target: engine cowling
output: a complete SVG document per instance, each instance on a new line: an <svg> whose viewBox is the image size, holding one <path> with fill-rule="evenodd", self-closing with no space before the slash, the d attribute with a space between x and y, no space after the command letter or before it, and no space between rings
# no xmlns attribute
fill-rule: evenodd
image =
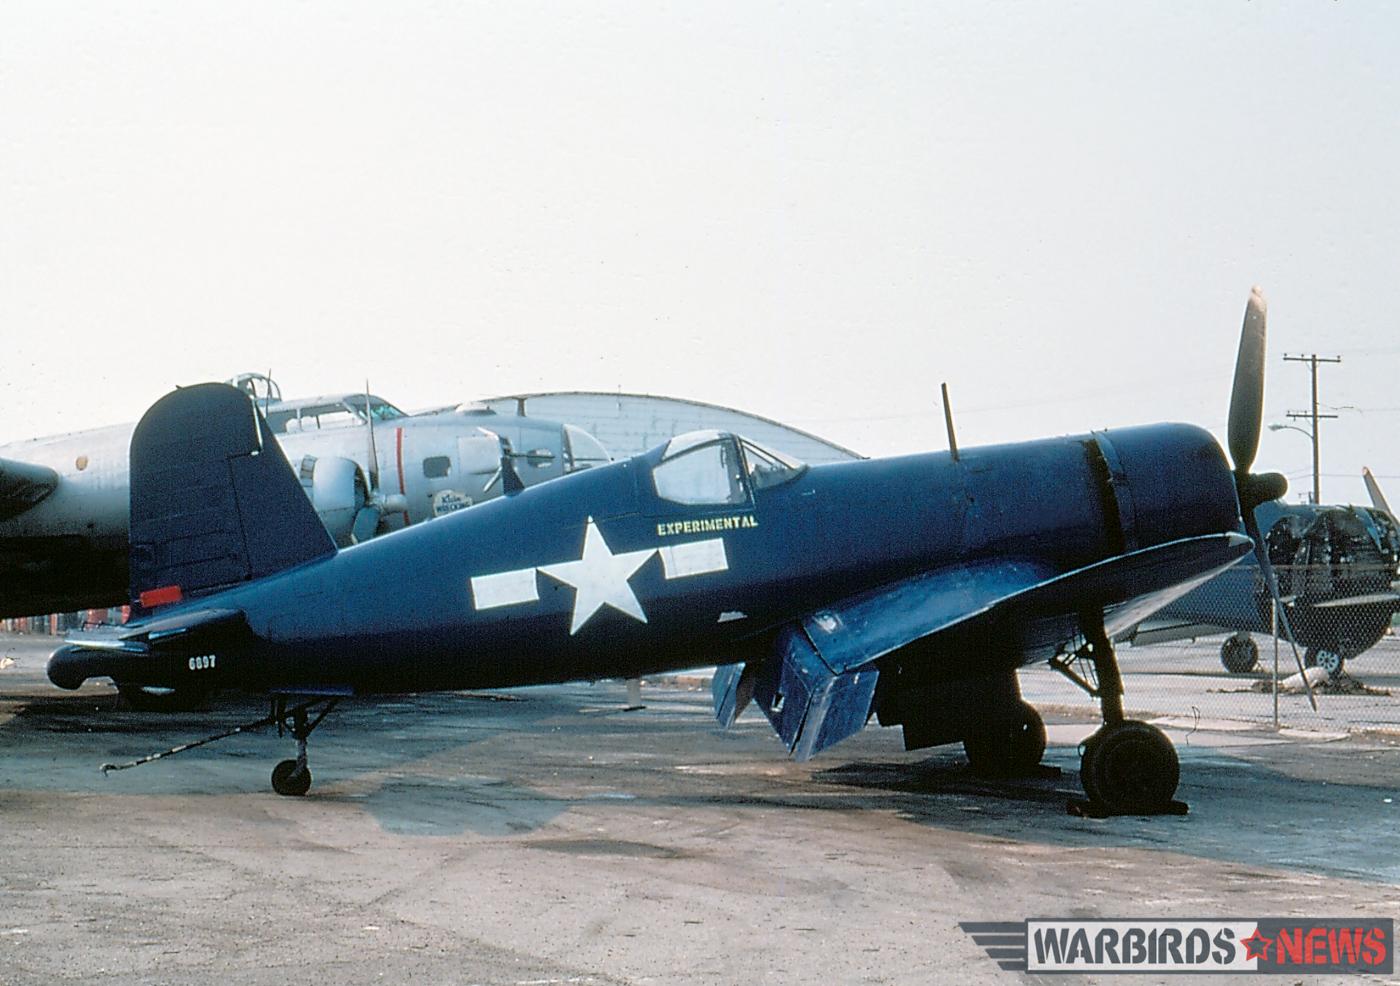
<svg viewBox="0 0 1400 986"><path fill-rule="evenodd" d="M345 457L319 457L308 455L303 457L299 466L299 477L316 511L337 545L344 547L354 543L353 533L357 516L368 504L370 497L369 485L359 464Z"/></svg>

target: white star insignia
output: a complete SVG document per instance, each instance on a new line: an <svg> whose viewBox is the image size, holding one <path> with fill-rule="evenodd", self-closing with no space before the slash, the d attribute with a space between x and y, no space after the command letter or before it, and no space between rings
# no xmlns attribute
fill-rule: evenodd
<svg viewBox="0 0 1400 986"><path fill-rule="evenodd" d="M656 553L656 548L617 554L612 553L591 516L587 520L582 557L576 561L540 566L539 571L576 589L570 634L574 634L605 604L644 623L648 620L628 580Z"/></svg>

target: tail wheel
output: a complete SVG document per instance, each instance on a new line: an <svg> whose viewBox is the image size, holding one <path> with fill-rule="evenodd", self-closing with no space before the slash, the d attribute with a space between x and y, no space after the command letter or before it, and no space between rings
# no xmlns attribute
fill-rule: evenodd
<svg viewBox="0 0 1400 986"><path fill-rule="evenodd" d="M1103 727L1086 741L1081 766L1081 782L1090 801L1103 807L1113 814L1156 814L1168 809L1176 792L1180 774L1179 760L1171 741L1162 731L1147 723L1135 720L1124 720Z"/></svg>
<svg viewBox="0 0 1400 986"><path fill-rule="evenodd" d="M982 773L1013 775L1030 773L1040 763L1046 749L1046 730L1041 716L1029 704L1022 702L1016 707L1011 716L998 722L995 726L964 738L963 743L966 755L973 769Z"/></svg>

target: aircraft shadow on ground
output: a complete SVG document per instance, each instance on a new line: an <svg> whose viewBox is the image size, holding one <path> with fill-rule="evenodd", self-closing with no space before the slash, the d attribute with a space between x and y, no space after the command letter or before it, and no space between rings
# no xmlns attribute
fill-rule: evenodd
<svg viewBox="0 0 1400 986"><path fill-rule="evenodd" d="M1182 748L1182 798L1192 806L1188 817L1084 819L1067 814L1067 802L1081 796L1074 749L1052 746L1040 776L1001 780L974 775L954 747L917 760L864 758L793 772L759 725L719 733L688 717L637 723L660 746L679 742L735 768L688 776L685 788L677 790L651 767L601 767L617 792L559 798L509 778L511 763L467 750L493 738L514 742L553 728L569 729L574 749L604 748L589 735L619 717L578 714L578 697L541 691L497 707L489 696L391 697L347 705L344 719L332 716L313 739L313 798L358 806L388 832L411 837L477 834L501 838L538 832L570 808L616 804L722 810L767 806L797 811L890 811L912 824L1056 846L1154 849L1252 867L1279 868L1400 885L1400 860L1372 833L1393 828L1395 789L1363 784L1299 779L1264 763L1214 750ZM0 729L0 789L114 794L256 795L269 797L265 768L293 751L292 741L268 728L105 779L96 771L97 762L131 759L265 715L266 703L250 696L217 702L204 712L161 714L122 711L105 695L25 697ZM43 741L44 733L72 735L56 747ZM749 768L764 765L780 768L775 777Z"/></svg>
<svg viewBox="0 0 1400 986"><path fill-rule="evenodd" d="M508 727L528 731L562 710L551 703L481 694L452 694L439 699L456 704L458 714L449 720L436 707L426 715L416 699L387 696L370 703L347 702L345 718L329 717L312 738L313 797L356 804L374 816L386 831L407 835L449 835L471 830L488 836L535 831L565 809L559 800L495 778L464 774L472 758L462 751L501 733L479 720L462 726L461 709L493 707L496 700L509 702ZM295 755L295 742L269 725L138 767L102 775L98 764L127 762L252 722L268 714L267 699L243 694L220 694L198 711L161 713L129 710L114 695L92 694L6 697L14 717L0 725L0 745L8 754L0 763L0 789L138 796L255 794L275 797L268 788L267 772L278 759Z"/></svg>
<svg viewBox="0 0 1400 986"><path fill-rule="evenodd" d="M1082 818L1068 814L1068 801L1082 798L1074 750L1051 748L1046 763L1063 768L1030 778L989 778L976 775L952 752L916 762L853 761L813 773L818 783L881 795L880 802L910 823L1069 847L1151 848L1251 867L1288 868L1325 875L1400 884L1400 860L1371 834L1394 823L1393 789L1361 784L1304 782L1267 765L1209 751L1183 751L1183 780L1178 794L1191 808L1189 816Z"/></svg>

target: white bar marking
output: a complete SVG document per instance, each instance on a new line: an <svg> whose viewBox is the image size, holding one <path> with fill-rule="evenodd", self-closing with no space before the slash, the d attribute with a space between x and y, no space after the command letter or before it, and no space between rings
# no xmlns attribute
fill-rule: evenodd
<svg viewBox="0 0 1400 986"><path fill-rule="evenodd" d="M481 576L472 577L470 581L475 608L480 610L537 601L539 597L535 567Z"/></svg>
<svg viewBox="0 0 1400 986"><path fill-rule="evenodd" d="M664 575L667 580L724 571L729 568L723 538L664 546L659 549L663 563Z"/></svg>

